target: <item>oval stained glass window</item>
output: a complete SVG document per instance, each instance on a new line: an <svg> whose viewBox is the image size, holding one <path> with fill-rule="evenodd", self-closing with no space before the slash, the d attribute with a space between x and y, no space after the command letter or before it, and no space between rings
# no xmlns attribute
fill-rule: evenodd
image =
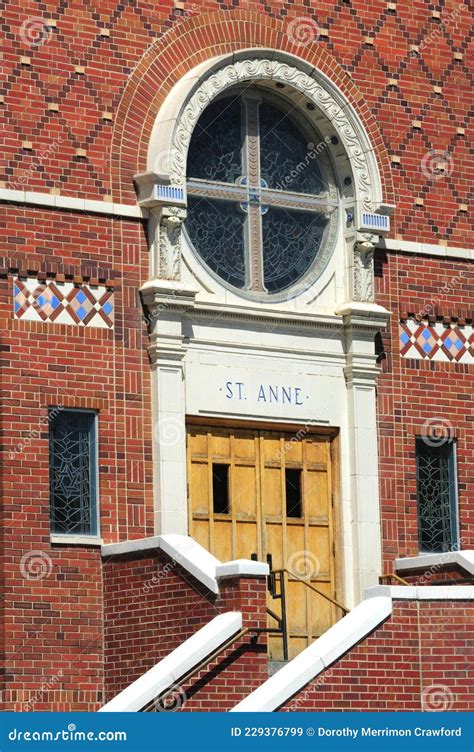
<svg viewBox="0 0 474 752"><path fill-rule="evenodd" d="M337 210L337 201L330 200L327 182L320 167L319 150L326 147L314 130L314 141L308 138L308 123L303 128L288 105L282 106L252 86L246 90L217 99L205 109L192 135L188 154L187 173L188 213L186 232L197 254L211 272L227 285L252 296L275 295L291 288L306 276L314 266L326 238L331 214Z"/></svg>

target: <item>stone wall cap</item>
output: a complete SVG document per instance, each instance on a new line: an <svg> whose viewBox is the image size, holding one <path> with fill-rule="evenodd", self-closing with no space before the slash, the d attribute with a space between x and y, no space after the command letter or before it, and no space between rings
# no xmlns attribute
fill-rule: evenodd
<svg viewBox="0 0 474 752"><path fill-rule="evenodd" d="M269 575L269 565L265 563L251 560L240 559L231 561L221 564L216 567L216 579L221 579L231 577L265 577Z"/></svg>

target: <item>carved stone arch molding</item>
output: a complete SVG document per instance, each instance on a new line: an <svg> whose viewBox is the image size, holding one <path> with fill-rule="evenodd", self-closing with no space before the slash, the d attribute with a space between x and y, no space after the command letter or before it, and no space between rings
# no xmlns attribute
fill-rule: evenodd
<svg viewBox="0 0 474 752"><path fill-rule="evenodd" d="M353 174L356 199L361 211L373 212L383 203L382 190L376 158L368 137L361 122L339 90L324 74L301 61L284 53L276 53L269 50L245 50L231 56L230 61L225 56L209 62L190 72L169 94L155 124L148 152L147 170L165 174L173 185L185 186L187 153L193 131L203 111L216 97L235 85L255 80L280 82L301 93L323 113L334 128L348 156Z"/></svg>
<svg viewBox="0 0 474 752"><path fill-rule="evenodd" d="M371 212L377 202L393 203L394 194L389 159L378 125L369 110L359 89L321 42L314 42L303 47L287 33L288 22L244 10L235 10L195 15L176 25L147 50L130 76L118 107L113 137L111 169L115 201L134 202L133 176L149 169L149 151L155 124L166 100L168 105L177 96L184 81L188 82L193 72L208 79L207 90L214 84L217 73L213 66L235 65L236 76L249 75L249 67L258 63L264 76L290 77L289 83L300 89L309 82L316 103L333 121L354 164L359 164L358 174L364 204L371 202ZM187 94L181 89L181 103ZM174 88L173 97L167 99Z"/></svg>

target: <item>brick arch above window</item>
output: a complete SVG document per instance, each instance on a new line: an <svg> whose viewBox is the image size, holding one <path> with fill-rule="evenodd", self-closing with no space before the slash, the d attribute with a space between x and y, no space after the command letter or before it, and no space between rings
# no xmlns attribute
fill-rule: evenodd
<svg viewBox="0 0 474 752"><path fill-rule="evenodd" d="M384 198L387 203L393 203L393 187L388 154L383 144L381 132L359 90L344 70L322 45L316 42L303 46L287 32L289 21L280 21L248 11L237 10L197 15L184 21L160 38L144 55L130 76L118 109L112 147L112 175L116 201L130 202L136 199L133 189L133 175L147 170L147 152L153 129L158 113L170 91L192 70L212 58L228 56L243 50L271 49L294 56L328 78L340 91L360 119L375 150Z"/></svg>

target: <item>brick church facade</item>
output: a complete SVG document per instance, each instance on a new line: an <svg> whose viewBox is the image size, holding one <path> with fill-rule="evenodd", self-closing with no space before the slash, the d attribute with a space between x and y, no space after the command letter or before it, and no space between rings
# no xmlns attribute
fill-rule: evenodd
<svg viewBox="0 0 474 752"><path fill-rule="evenodd" d="M4 710L313 710L471 710L474 547L473 373L474 361L474 245L472 229L472 16L465 2L420 3L349 0L329 2L131 2L2 3L3 37L0 296L2 387L1 506L2 576L0 693Z"/></svg>

